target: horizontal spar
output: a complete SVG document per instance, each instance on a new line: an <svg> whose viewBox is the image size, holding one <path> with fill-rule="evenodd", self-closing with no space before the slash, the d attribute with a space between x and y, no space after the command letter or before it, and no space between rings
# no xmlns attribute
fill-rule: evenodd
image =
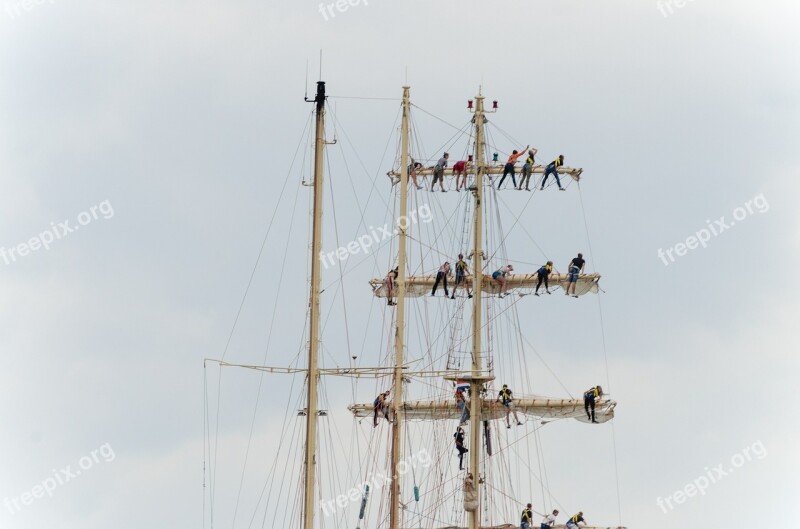
<svg viewBox="0 0 800 529"><path fill-rule="evenodd" d="M520 398L513 401L515 411L531 416L551 419L560 418L572 418L585 422L590 422L586 414L583 401L574 399ZM402 413L405 420L459 420L462 413L453 399L429 401L409 401L403 403ZM483 399L481 405L481 420L493 420L505 418L507 409L500 402ZM616 402L612 400L601 400L596 403L596 421L605 422L613 418ZM370 417L374 415L374 406L370 404L355 404L347 407L357 418Z"/></svg>
<svg viewBox="0 0 800 529"><path fill-rule="evenodd" d="M571 177L576 181L579 181L583 170L582 168L573 168L565 166L561 166L556 169L559 175L567 175ZM484 174L489 175L502 175L504 171L504 165L491 165L485 167ZM416 170L417 176L428 176L433 175L433 168L420 168ZM546 165L535 165L532 169L532 174L544 174L546 170ZM396 170L392 170L386 174L394 181L399 181L400 176L400 172ZM453 176L454 172L452 168L445 168L443 172L444 176ZM467 171L468 176L474 176L474 167L470 166ZM521 174L522 168L518 166L515 169L516 174Z"/></svg>
<svg viewBox="0 0 800 529"><path fill-rule="evenodd" d="M480 529L518 529L519 524L500 524L502 525L486 526L481 526ZM628 529L625 527L607 527L579 525L580 529ZM426 529L468 529L464 527L454 526L441 526L437 528L423 528ZM560 529L566 526L562 524L557 524L551 527L554 529Z"/></svg>
<svg viewBox="0 0 800 529"><path fill-rule="evenodd" d="M419 297L430 293L435 282L435 276L411 276L406 279L406 297ZM538 282L537 273L531 274L516 274L506 276L507 292L517 291L521 294L529 294L523 290L534 290ZM600 274L593 273L580 275L577 282L575 294L579 296L589 293L598 293ZM498 294L501 286L489 275L483 275L482 291L487 294ZM368 282L373 290L375 297L386 298L386 284L384 279L373 279ZM560 286L565 289L568 282L568 274L562 274L552 273L549 278L550 287ZM465 286L472 289L472 276L467 276L464 283L459 284L459 287ZM453 276L447 276L450 289L454 286ZM398 290L395 286L395 296Z"/></svg>

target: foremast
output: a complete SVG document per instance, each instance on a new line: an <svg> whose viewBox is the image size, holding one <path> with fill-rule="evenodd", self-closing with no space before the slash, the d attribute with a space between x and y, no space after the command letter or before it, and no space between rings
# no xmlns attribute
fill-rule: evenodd
<svg viewBox="0 0 800 529"><path fill-rule="evenodd" d="M316 107L316 122L314 170L313 224L311 261L310 314L310 332L308 348L309 353L308 362L306 425L304 493L304 509L301 517L303 529L314 529L314 507L315 495L317 422L318 418L318 389L319 373L318 358L320 319L320 293L321 273L319 256L322 250L323 167L325 141L324 134L325 110L325 83L320 80L317 84L317 92L313 101Z"/></svg>
<svg viewBox="0 0 800 529"><path fill-rule="evenodd" d="M392 428L391 459L391 469L392 477L390 495L390 529L397 529L402 526L400 504L400 473L398 469L402 451L401 432L403 413L403 372L404 350L406 269L407 221L408 175L409 153L410 87L404 85L402 105L401 146L400 207L400 215L397 224L399 235L398 271L396 280L397 284L397 312L395 332L395 352L393 396L394 418Z"/></svg>

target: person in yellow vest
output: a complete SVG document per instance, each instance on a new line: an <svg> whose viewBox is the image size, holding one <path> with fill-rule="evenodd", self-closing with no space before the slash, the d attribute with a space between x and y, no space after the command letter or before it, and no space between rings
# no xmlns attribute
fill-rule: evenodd
<svg viewBox="0 0 800 529"><path fill-rule="evenodd" d="M566 524L566 529L577 529L579 522L583 522L584 525L588 525L583 516L583 512L579 512L569 519Z"/></svg>
<svg viewBox="0 0 800 529"><path fill-rule="evenodd" d="M595 419L595 399L599 399L603 396L603 392L602 387L598 385L588 390L584 394L584 398L585 410L587 414L587 418L591 420L592 423L598 423ZM591 408L591 413L589 412L589 408Z"/></svg>
<svg viewBox="0 0 800 529"><path fill-rule="evenodd" d="M463 288L467 288L468 297L472 299L472 292L466 285L466 276L469 275L469 271L467 263L463 260L463 254L458 254L458 260L455 266L455 283L451 299L455 298L456 291L460 284Z"/></svg>
<svg viewBox="0 0 800 529"><path fill-rule="evenodd" d="M538 149L532 148L528 150L528 155L524 164L522 168L522 175L520 183L517 189L522 190L524 184L526 190L530 191L529 186L530 179L535 162L535 155Z"/></svg>
<svg viewBox="0 0 800 529"><path fill-rule="evenodd" d="M563 166L564 162L564 155L560 155L555 160L546 166L546 170L541 184L541 190L543 190L549 175L552 174L554 175L560 190L564 192L564 188L561 185L559 176L557 171L558 167Z"/></svg>
<svg viewBox="0 0 800 529"><path fill-rule="evenodd" d="M503 406L506 408L506 420L507 428L511 429L509 418L510 414L513 413L518 426L522 424L519 420L516 410L514 409L513 398L513 393L506 384L504 384L498 395L497 401L502 401Z"/></svg>
<svg viewBox="0 0 800 529"><path fill-rule="evenodd" d="M546 265L542 266L537 271L538 282L535 291L535 295L539 297L538 291L543 282L544 283L547 294L550 294L548 280L549 276L552 272L553 268L553 264L552 261L547 261Z"/></svg>
<svg viewBox="0 0 800 529"><path fill-rule="evenodd" d="M530 529L530 526L532 518L532 504L528 503L526 508L522 512L520 529Z"/></svg>

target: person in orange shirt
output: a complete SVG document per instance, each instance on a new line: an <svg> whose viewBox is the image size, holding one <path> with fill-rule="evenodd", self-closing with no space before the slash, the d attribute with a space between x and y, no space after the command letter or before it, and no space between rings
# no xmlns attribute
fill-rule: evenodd
<svg viewBox="0 0 800 529"><path fill-rule="evenodd" d="M510 175L515 189L517 187L515 177L515 170L514 165L519 157L520 157L526 153L530 146L529 145L520 151L514 150L511 155L510 155L506 164L504 170L502 177L498 185L498 189L500 189L504 180L505 180L506 176Z"/></svg>

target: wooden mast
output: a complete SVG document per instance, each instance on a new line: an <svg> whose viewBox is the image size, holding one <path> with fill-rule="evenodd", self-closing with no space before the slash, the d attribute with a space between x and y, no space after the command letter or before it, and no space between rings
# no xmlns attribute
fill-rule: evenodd
<svg viewBox="0 0 800 529"><path fill-rule="evenodd" d="M400 495L400 474L398 470L402 449L401 434L403 399L403 370L404 354L406 258L407 232L408 223L407 214L409 150L410 87L404 85L402 105L401 146L400 210L397 226L399 234L399 244L397 284L397 312L395 334L395 354L393 398L394 420L392 427L391 466L392 478L390 496L390 529L397 529L401 526Z"/></svg>
<svg viewBox="0 0 800 529"><path fill-rule="evenodd" d="M483 384L481 377L482 365L481 331L482 327L482 291L483 269L482 233L483 215L482 207L484 159L484 97L479 94L476 98L476 102L474 114L475 134L475 189L473 193L475 199L474 222L473 230L474 234L473 260L472 265L474 300L472 318L472 377L470 383L470 452L469 471L473 477L478 506L475 510L469 512L469 529L480 529L481 478L479 473L480 467L480 444L481 392Z"/></svg>
<svg viewBox="0 0 800 529"><path fill-rule="evenodd" d="M320 80L317 84L317 92L313 101L316 106L316 122L313 197L313 224L311 258L310 319L310 326L307 389L305 460L304 465L305 472L304 485L304 509L301 517L303 529L314 529L315 504L316 450L318 407L318 386L319 376L318 357L320 318L320 287L321 279L320 260L322 237L323 175L323 157L325 144L324 127L325 83Z"/></svg>

